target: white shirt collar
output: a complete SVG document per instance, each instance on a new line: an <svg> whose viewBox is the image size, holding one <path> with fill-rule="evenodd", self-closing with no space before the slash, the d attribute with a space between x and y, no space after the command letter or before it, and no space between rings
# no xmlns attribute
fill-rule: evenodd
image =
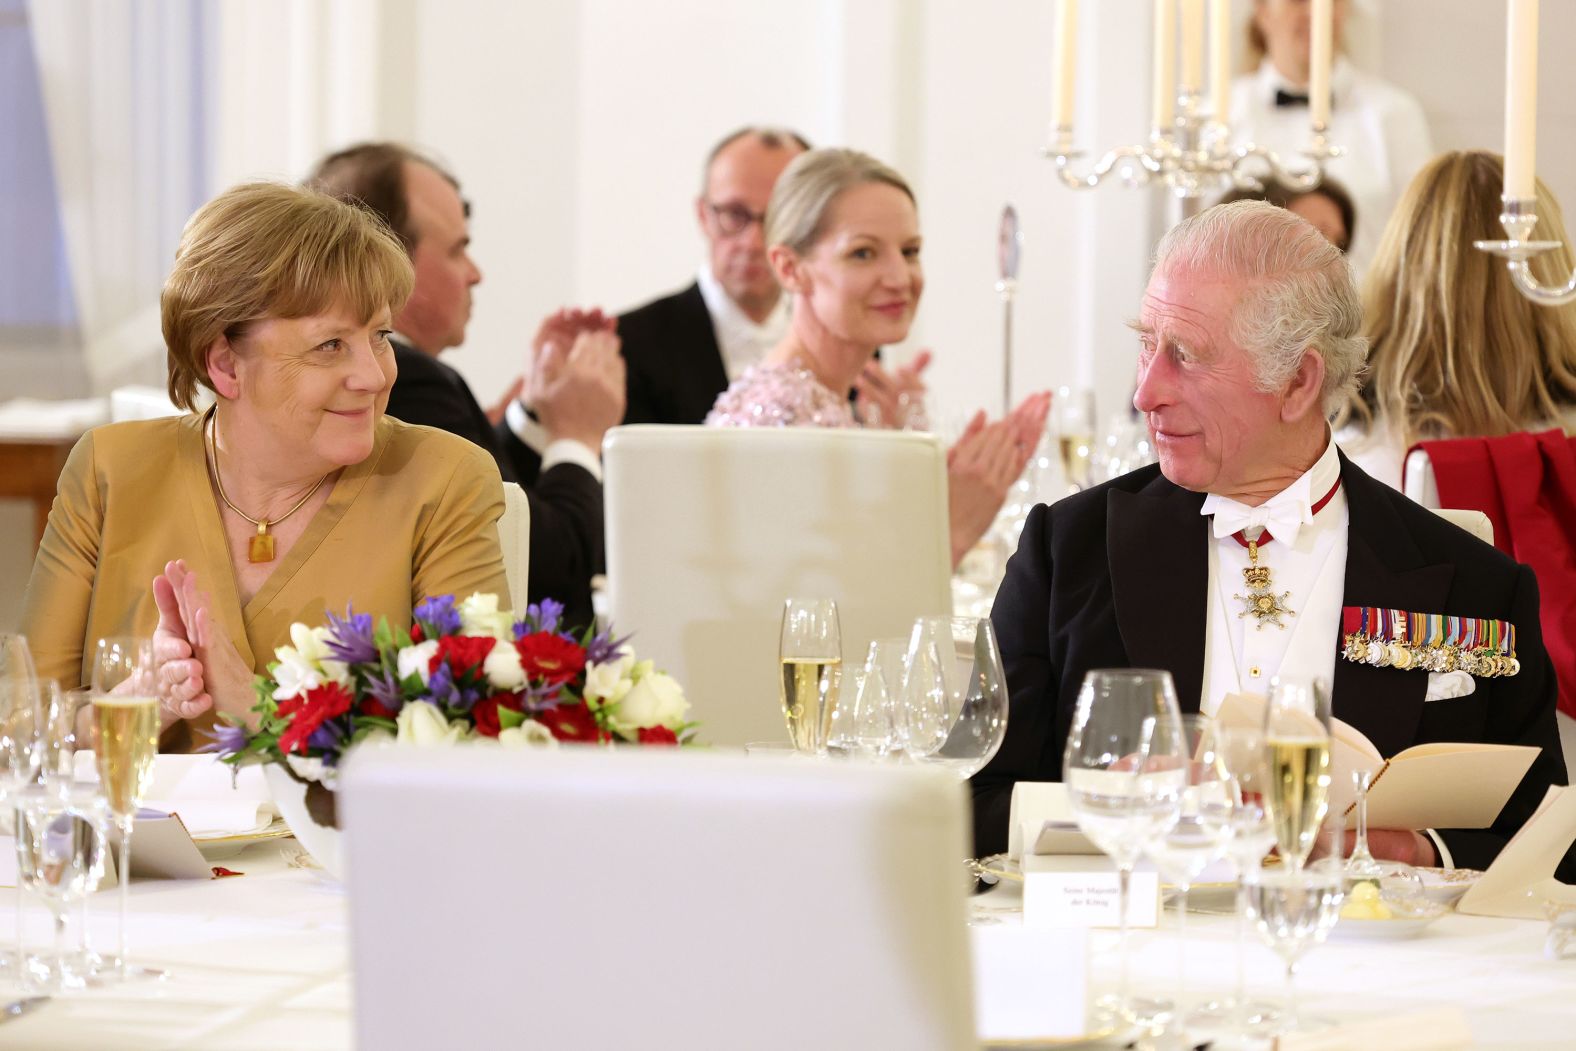
<svg viewBox="0 0 1576 1051"><path fill-rule="evenodd" d="M1255 74L1256 90L1265 105L1273 109L1277 90L1282 90L1294 94L1306 94L1309 86L1294 84L1280 74L1272 61L1266 55ZM1332 109L1344 105L1354 77L1353 67L1339 54L1332 63L1331 83Z"/></svg>
<svg viewBox="0 0 1576 1051"><path fill-rule="evenodd" d="M779 342L786 333L790 316L789 295L781 294L772 310L762 322L756 323L734 302L712 272L708 262L703 262L698 272L697 282L713 324L727 374L731 382L748 367L760 363L766 353Z"/></svg>
<svg viewBox="0 0 1576 1051"><path fill-rule="evenodd" d="M1229 497L1213 493L1207 494L1200 510L1201 515L1213 516L1213 533L1218 539L1244 529L1269 528L1273 536L1288 546L1294 544L1301 527L1314 521L1313 504L1329 493L1339 480L1340 468L1337 448L1327 428L1325 449L1314 464L1286 488L1257 507L1251 507Z"/></svg>

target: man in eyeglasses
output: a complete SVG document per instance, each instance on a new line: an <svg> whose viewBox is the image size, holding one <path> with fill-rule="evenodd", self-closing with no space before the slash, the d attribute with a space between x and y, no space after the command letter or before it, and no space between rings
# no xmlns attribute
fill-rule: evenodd
<svg viewBox="0 0 1576 1051"><path fill-rule="evenodd" d="M709 249L695 282L680 292L649 302L619 317L617 328L627 366L627 404L625 423L700 423L730 381L761 358L785 333L789 309L766 258L762 221L777 177L810 143L793 131L751 126L731 133L714 147L707 160L701 192L695 203L697 219Z"/></svg>

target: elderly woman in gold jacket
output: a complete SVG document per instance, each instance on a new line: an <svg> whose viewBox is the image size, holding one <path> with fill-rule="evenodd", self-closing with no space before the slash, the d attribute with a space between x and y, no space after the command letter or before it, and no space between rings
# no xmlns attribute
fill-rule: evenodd
<svg viewBox="0 0 1576 1051"><path fill-rule="evenodd" d="M404 424L383 414L395 374L390 322L412 291L412 266L397 239L365 211L320 194L281 185L253 183L227 191L202 208L189 223L161 299L171 398L187 415L97 427L80 440L67 462L26 594L22 623L41 674L70 686L87 680L97 638L119 634L152 635L159 662L163 750L192 751L220 712L252 722L252 679L288 640L291 622L322 623L328 610L343 615L348 603L408 629L412 607L429 594L508 593L495 526L504 506L499 472L485 450L443 432ZM200 415L193 410L199 384L214 392L215 406Z"/></svg>

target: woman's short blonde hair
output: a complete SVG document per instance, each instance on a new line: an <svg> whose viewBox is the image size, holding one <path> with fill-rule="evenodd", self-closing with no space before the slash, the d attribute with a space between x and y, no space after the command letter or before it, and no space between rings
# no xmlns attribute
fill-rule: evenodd
<svg viewBox="0 0 1576 1051"><path fill-rule="evenodd" d="M221 335L233 341L243 337L249 324L267 317L294 318L317 314L343 302L365 322L386 308L397 314L411 293L414 278L411 263L398 238L369 211L318 192L275 183L252 183L230 188L202 207L188 223L161 296L162 327L168 354L168 391L174 404L191 411L198 384L212 388L206 364L207 351Z"/></svg>
<svg viewBox="0 0 1576 1051"><path fill-rule="evenodd" d="M832 203L843 192L857 185L876 183L892 186L914 201L914 194L905 180L894 170L875 158L853 149L824 148L803 152L792 161L778 178L768 205L764 222L764 235L768 246L783 245L799 255L806 253L825 232L826 217Z"/></svg>
<svg viewBox="0 0 1576 1051"><path fill-rule="evenodd" d="M1499 219L1503 173L1501 157L1485 151L1457 151L1437 156L1411 181L1386 228L1363 289L1365 329L1371 344L1367 384L1349 402L1338 422L1353 420L1370 430L1378 418L1408 447L1420 439L1502 435L1557 421L1576 401L1576 305L1540 307L1518 292L1502 259L1474 248L1475 239L1504 239ZM1535 194L1538 222L1531 239L1559 242L1560 247L1531 259L1533 274L1548 284L1564 284L1573 264L1559 205L1541 181Z"/></svg>

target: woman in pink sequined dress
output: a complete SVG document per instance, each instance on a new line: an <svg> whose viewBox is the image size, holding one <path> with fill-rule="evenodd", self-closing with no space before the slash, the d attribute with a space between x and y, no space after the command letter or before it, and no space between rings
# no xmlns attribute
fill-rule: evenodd
<svg viewBox="0 0 1576 1051"><path fill-rule="evenodd" d="M848 399L857 387L867 424L924 426L917 414L925 388L920 377L931 356L926 351L890 374L873 360L876 349L906 339L924 284L920 256L921 240L913 193L900 175L874 158L850 149L820 149L801 154L778 179L763 223L769 258L780 284L793 297L790 330L761 364L742 373L718 399L705 422L713 426L859 426ZM1002 420L989 422L978 412L948 454L949 519L954 567L986 531L1036 447L1049 408L1049 393L1033 394Z"/></svg>

